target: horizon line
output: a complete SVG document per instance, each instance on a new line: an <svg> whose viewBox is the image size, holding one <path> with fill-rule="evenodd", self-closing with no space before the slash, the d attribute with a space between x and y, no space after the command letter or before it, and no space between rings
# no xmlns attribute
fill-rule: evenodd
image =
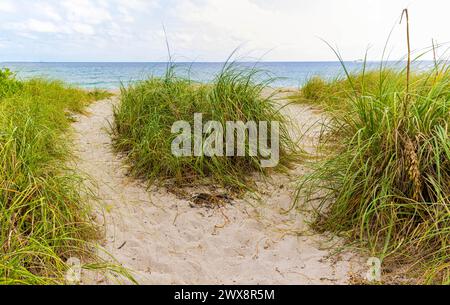
<svg viewBox="0 0 450 305"><path fill-rule="evenodd" d="M42 61L14 60L10 61L0 61L0 64L17 63L144 63L168 63L171 61ZM341 62L338 60L312 60L308 61L302 60L295 60L265 61L253 61L250 60L246 61L231 61L238 63L332 63ZM366 61L359 59L355 60L344 60L343 62L369 63L390 62L403 62L407 60L404 60L366 60ZM222 64L227 62L225 61L173 61L173 63L182 63L180 64L188 63L192 64L199 63L213 63ZM434 60L416 60L419 62L423 62L432 61Z"/></svg>

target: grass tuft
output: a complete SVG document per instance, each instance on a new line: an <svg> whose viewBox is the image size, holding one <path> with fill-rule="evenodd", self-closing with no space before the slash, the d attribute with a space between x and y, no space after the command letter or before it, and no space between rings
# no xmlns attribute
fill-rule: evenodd
<svg viewBox="0 0 450 305"><path fill-rule="evenodd" d="M288 134L288 124L271 97L264 94L269 82L258 80L261 74L257 69L241 69L235 63L227 63L211 84L205 85L194 82L186 78L181 78L176 75L174 66L169 66L165 77L161 78L154 77L121 90L121 103L115 110L112 131L114 145L117 150L126 154L126 158L131 166L131 172L134 176L152 181L156 179L170 179L177 184L197 182L206 177L212 178L216 183L236 189L251 189L251 173L256 172L264 173L265 171L261 166L262 155L252 157L248 156L249 149L248 132L246 136L246 157L177 157L172 154L171 144L177 135L171 133L172 124L181 120L187 121L193 126L195 113L203 113L203 122L218 121L225 127L227 121L240 121L245 122L280 121L280 170L288 164L295 146Z"/></svg>
<svg viewBox="0 0 450 305"><path fill-rule="evenodd" d="M93 95L84 91L70 87L58 82L35 79L27 81L18 81L9 70L0 70L0 284L60 284L65 282L66 262L69 257L76 257L88 262L93 256L92 246L89 242L98 237L99 233L91 218L90 209L87 203L91 191L83 187L84 178L65 165L71 156L70 145L70 119L67 114L71 112L82 112L85 106L103 94L99 91Z"/></svg>
<svg viewBox="0 0 450 305"><path fill-rule="evenodd" d="M422 72L390 70L382 67L379 71L375 71L349 75L347 79L340 79L327 82L319 79L312 79L297 97L300 101L322 106L332 119L327 123L328 145L328 156L314 166L313 173L301 179L298 196L307 195L308 200L319 200L315 228L343 233L351 239L357 239L368 245L373 255L382 258L384 265L400 264L408 267L407 275L416 275L423 283L450 283L450 129L450 70L447 62L436 63L434 69Z"/></svg>

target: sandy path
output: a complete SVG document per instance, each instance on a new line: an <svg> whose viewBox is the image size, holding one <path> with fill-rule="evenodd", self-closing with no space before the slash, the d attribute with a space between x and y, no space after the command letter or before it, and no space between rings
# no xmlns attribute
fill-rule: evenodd
<svg viewBox="0 0 450 305"><path fill-rule="evenodd" d="M232 205L220 209L192 208L188 201L180 199L163 188L155 188L147 191L145 187L126 175L126 169L119 158L110 149L111 140L105 130L112 118L112 108L117 98L96 102L88 109L90 116L81 116L74 126L76 130L76 151L79 156L78 167L98 183L98 194L106 215L106 234L104 247L124 266L130 269L141 284L323 284L346 283L351 274L361 270L362 260L352 253L344 253L330 258L330 246L335 247L336 240L331 241L322 236L310 234L305 223L306 216L298 212L280 213L291 205L295 185L290 178L303 174L304 168L300 165L291 171L292 177L275 173L267 183L258 182L262 193L260 200L249 198L234 201ZM293 105L286 108L286 114L300 123L305 132L321 116L305 106ZM308 136L302 140L307 149L316 137L317 127L307 131ZM100 279L98 283L109 282Z"/></svg>

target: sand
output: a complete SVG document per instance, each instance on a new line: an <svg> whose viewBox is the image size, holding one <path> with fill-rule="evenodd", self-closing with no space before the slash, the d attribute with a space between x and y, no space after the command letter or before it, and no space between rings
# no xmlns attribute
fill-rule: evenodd
<svg viewBox="0 0 450 305"><path fill-rule="evenodd" d="M104 212L105 239L101 245L121 264L129 269L140 284L346 284L355 275L361 275L365 268L365 258L349 250L333 255L343 242L339 239L313 233L307 226L308 214L295 211L286 212L291 206L295 188L295 178L308 171L300 163L287 174L273 173L267 181L257 176L260 200L248 195L220 208L213 209L195 206L189 200L183 199L162 187L154 187L147 189L146 185L128 176L124 161L112 151L110 138L106 130L112 119L112 109L119 99L115 97L109 100L98 101L89 107L87 116L80 116L74 126L76 133L75 150L78 156L77 166L96 183L98 202ZM323 119L320 113L307 106L289 105L282 110L303 129L307 135L300 140L304 148L313 153L319 130L317 122ZM84 282L94 284L110 284L115 282L110 278L99 276L86 278ZM192 195L215 190L207 187L185 188L186 193ZM297 136L299 132L292 130L293 136ZM280 94L280 103L286 103Z"/></svg>

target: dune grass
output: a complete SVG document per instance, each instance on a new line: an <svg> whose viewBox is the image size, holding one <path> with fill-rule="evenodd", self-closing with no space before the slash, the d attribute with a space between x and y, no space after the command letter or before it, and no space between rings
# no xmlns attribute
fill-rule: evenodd
<svg viewBox="0 0 450 305"><path fill-rule="evenodd" d="M90 190L83 187L83 178L69 167L65 165L71 156L70 145L70 113L81 113L84 107L95 99L107 97L107 93L97 90L90 93L66 86L59 82L36 79L27 81L18 81L9 70L0 70L0 284L60 284L65 282L66 260L73 256L95 265L99 261L90 261L94 254L89 242L98 237L99 232L92 221L87 199L92 194Z"/></svg>
<svg viewBox="0 0 450 305"><path fill-rule="evenodd" d="M204 123L211 120L220 122L224 127L227 121L257 122L266 121L280 121L280 169L286 168L295 150L295 145L289 137L287 128L288 123L272 100L272 96L265 97L263 93L270 81L258 81L259 73L256 69L242 69L232 63L227 63L211 84L205 85L177 76L173 65L168 67L165 77L161 78L154 77L121 90L121 104L114 112L114 124L111 130L116 150L126 153L126 158L131 166L131 172L134 176L150 180L151 182L169 180L177 185L182 185L200 181L204 178L212 178L215 183L237 190L252 189L250 176L255 172L266 173L261 166L261 155L253 157L248 156L249 147L248 132L246 136L246 157L198 157L177 157L172 154L171 144L177 135L171 132L172 124L181 120L188 121L193 127L194 113L202 113Z"/></svg>
<svg viewBox="0 0 450 305"><path fill-rule="evenodd" d="M395 70L384 67L379 70L349 72L348 77L337 77L331 80L325 80L319 77L313 77L306 82L299 93L291 97L298 103L302 103L314 105L326 111L336 112L339 111L350 111L352 106L348 103L348 99L352 99L355 95L361 95L367 92L373 93L380 90L386 86L391 86L390 90L394 90L397 92L404 90L404 79L400 78ZM414 75L414 79L420 76Z"/></svg>
<svg viewBox="0 0 450 305"><path fill-rule="evenodd" d="M401 267L402 274L416 277L423 283L450 283L450 141L449 137L450 111L450 71L447 61L435 65L431 71L412 73L407 77L408 71L389 70L382 66L379 71L364 71L354 74L349 73L347 78L327 82L319 79L312 79L295 98L303 103L308 103L324 108L331 119L325 126L327 140L323 147L327 156L315 165L312 174L301 179L298 196L307 195L307 199L318 201L316 228L322 231L340 232L352 240L358 240L369 246L373 255L381 258L385 267L385 279L389 276L388 269L393 266Z"/></svg>

